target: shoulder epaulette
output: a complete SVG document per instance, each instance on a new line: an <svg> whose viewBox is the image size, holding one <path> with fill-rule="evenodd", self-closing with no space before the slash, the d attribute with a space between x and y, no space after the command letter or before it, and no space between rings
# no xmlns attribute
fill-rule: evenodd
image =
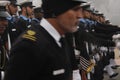
<svg viewBox="0 0 120 80"><path fill-rule="evenodd" d="M36 32L32 30L28 30L27 32L22 35L22 38L25 38L33 41L37 41L35 40L37 39L35 35L36 33Z"/></svg>

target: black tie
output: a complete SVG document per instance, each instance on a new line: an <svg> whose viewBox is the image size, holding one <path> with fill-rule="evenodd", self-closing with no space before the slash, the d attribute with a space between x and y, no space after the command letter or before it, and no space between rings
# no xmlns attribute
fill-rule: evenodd
<svg viewBox="0 0 120 80"><path fill-rule="evenodd" d="M69 47L67 43L67 41L65 37L61 37L60 41L61 45L61 50L64 52L60 54L63 54L63 59L66 61L64 61L66 64L66 66L69 66L69 72L71 69L71 53L69 51Z"/></svg>
<svg viewBox="0 0 120 80"><path fill-rule="evenodd" d="M64 53L67 55L69 54L69 50L68 52L69 49L68 48L67 41L65 37L61 37L60 41L61 45L61 47Z"/></svg>
<svg viewBox="0 0 120 80"><path fill-rule="evenodd" d="M65 48L66 42L65 38L63 37L60 38L61 47L64 48Z"/></svg>

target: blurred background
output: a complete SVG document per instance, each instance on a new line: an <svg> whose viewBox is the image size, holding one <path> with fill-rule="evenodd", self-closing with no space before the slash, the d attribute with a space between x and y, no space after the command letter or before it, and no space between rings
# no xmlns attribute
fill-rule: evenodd
<svg viewBox="0 0 120 80"><path fill-rule="evenodd" d="M120 0L87 0L90 1L92 4L92 6L96 7L94 8L101 12L105 14L103 15L105 15L107 19L109 19L111 23L115 25L119 25L120 27L120 10L119 3L120 5ZM41 5L41 0L32 0L34 5L38 6ZM22 1L25 1L23 0L18 0L18 4L19 3Z"/></svg>
<svg viewBox="0 0 120 80"><path fill-rule="evenodd" d="M106 17L106 18L110 20L112 24L117 25L119 25L120 27L120 10L119 3L120 5L120 0L88 0L92 2L93 6L95 6L95 8L102 12L103 12Z"/></svg>

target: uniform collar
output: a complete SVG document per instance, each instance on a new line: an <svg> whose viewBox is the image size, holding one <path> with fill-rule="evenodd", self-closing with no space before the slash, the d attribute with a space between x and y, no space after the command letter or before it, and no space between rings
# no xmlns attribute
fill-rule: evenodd
<svg viewBox="0 0 120 80"><path fill-rule="evenodd" d="M27 20L30 19L25 16L21 15L19 16L25 20Z"/></svg>
<svg viewBox="0 0 120 80"><path fill-rule="evenodd" d="M61 37L60 35L54 27L44 18L43 17L40 23L41 26L46 30L47 30L48 33L55 39L58 44L59 44L59 41Z"/></svg>
<svg viewBox="0 0 120 80"><path fill-rule="evenodd" d="M11 20L13 18L11 17L7 17L7 20Z"/></svg>
<svg viewBox="0 0 120 80"><path fill-rule="evenodd" d="M41 21L36 18L32 18L32 20L34 20L38 22L39 22Z"/></svg>

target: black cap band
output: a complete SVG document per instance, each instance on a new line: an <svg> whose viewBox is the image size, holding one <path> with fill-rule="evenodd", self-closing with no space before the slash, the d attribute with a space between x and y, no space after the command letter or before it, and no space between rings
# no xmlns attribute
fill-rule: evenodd
<svg viewBox="0 0 120 80"><path fill-rule="evenodd" d="M0 11L6 11L6 7L4 6L0 6Z"/></svg>
<svg viewBox="0 0 120 80"><path fill-rule="evenodd" d="M26 2L24 3L23 3L19 6L21 7L25 7L29 6L32 7L36 7L32 5L32 2Z"/></svg>

